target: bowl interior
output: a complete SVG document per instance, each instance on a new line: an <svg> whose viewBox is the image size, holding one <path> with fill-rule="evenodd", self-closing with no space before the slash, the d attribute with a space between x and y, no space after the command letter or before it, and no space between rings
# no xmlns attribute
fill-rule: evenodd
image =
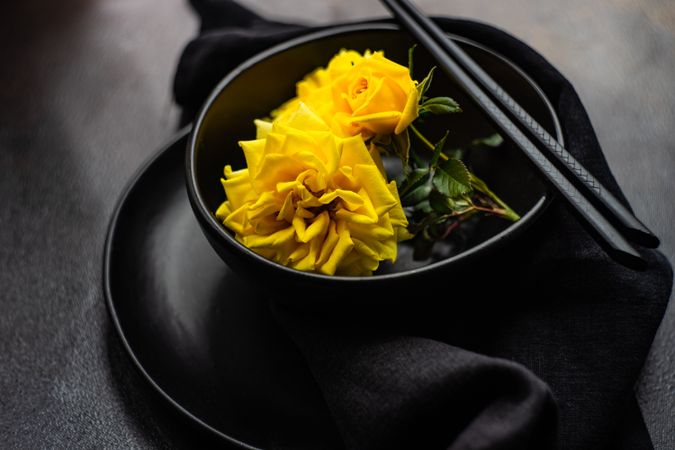
<svg viewBox="0 0 675 450"><path fill-rule="evenodd" d="M211 216L225 199L220 180L224 166L229 163L235 169L245 167L244 155L236 142L255 138L255 129L252 118L266 117L271 110L295 95L295 82L317 67L326 65L330 58L342 48L365 50L384 50L386 57L407 65L407 50L414 42L409 35L388 24L370 25L337 31L305 41L301 40L265 54L239 67L218 86L205 106L195 126L193 140L194 152L189 160L196 185L194 191ZM436 249L430 260L413 261L411 247L400 245L399 258L395 264L383 264L376 274L395 273L456 259L471 250L485 248L505 238L534 220L546 203L547 189L527 158L510 143L505 142L499 148L471 151L464 161L505 201L524 218L516 225L495 217L486 217L476 221L459 235L459 239ZM539 88L515 66L492 51L458 36L449 35L553 136L560 136L559 127L553 110ZM462 107L463 113L434 117L424 123L425 132L430 138L439 139L446 128L450 130L448 141L452 147L465 147L475 138L488 136L496 132L484 114L452 79L437 69L429 95L452 96ZM425 50L417 46L414 58L414 79L421 80L435 63ZM226 238L227 229L213 220L210 225ZM231 245L239 245L232 238Z"/></svg>

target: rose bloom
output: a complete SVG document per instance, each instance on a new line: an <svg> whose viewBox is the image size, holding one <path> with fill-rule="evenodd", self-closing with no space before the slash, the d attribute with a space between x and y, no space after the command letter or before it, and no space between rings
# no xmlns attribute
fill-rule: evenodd
<svg viewBox="0 0 675 450"><path fill-rule="evenodd" d="M304 104L298 101L295 111L288 111L273 123L257 120L257 139L239 143L245 154L247 168L235 171L229 165L225 167L222 182L227 199L217 210L216 217L234 232L237 240L257 253L278 263L300 270L332 275L371 275L383 260L396 261L397 241L410 237L406 229L407 223L394 181L387 183L378 152L373 148L369 150L360 135L346 138L335 136L325 122Z"/></svg>
<svg viewBox="0 0 675 450"><path fill-rule="evenodd" d="M273 113L273 118L292 113L300 102L305 103L323 119L338 136L347 137L359 134L366 140L375 135L400 134L418 115L419 95L416 82L410 78L409 69L384 57L383 52L366 52L362 55L352 50L342 50L331 59L326 68L320 68L311 73L296 85L297 97L284 104Z"/></svg>

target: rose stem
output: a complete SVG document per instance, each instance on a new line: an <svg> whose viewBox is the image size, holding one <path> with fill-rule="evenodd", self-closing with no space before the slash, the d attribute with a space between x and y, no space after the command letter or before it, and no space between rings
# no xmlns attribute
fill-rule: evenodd
<svg viewBox="0 0 675 450"><path fill-rule="evenodd" d="M412 130L416 137L426 145L431 151L435 151L435 147L417 128L411 123L409 126ZM448 160L448 158L445 154L441 152L440 157L445 160Z"/></svg>

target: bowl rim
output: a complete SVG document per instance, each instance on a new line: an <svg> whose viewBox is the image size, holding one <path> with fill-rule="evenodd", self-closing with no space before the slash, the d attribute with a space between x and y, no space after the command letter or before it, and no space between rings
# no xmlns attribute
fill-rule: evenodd
<svg viewBox="0 0 675 450"><path fill-rule="evenodd" d="M376 283L429 272L467 260L476 256L489 248L495 247L517 237L546 209L552 198L550 188L546 187L543 194L531 209L524 214L519 220L482 242L453 256L412 269L396 272L366 276L327 275L294 269L272 261L256 253L236 240L208 209L199 189L196 170L197 137L209 111L226 86L253 66L272 56L312 41L355 32L379 30L404 32L397 24L377 21L340 25L301 35L278 44L260 52L241 63L225 75L211 91L199 110L188 137L185 165L188 197L200 223L205 226L221 240L247 257L271 270L276 270L294 277L302 277L321 282ZM559 118L552 104L541 88L524 70L496 51L480 43L456 34L446 32L447 36L453 40L474 46L493 55L508 65L532 87L544 103L550 114L558 141L562 143L564 138Z"/></svg>

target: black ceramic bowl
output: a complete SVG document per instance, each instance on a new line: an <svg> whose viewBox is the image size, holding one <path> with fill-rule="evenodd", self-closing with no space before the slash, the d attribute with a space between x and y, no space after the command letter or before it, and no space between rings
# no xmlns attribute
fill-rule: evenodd
<svg viewBox="0 0 675 450"><path fill-rule="evenodd" d="M487 217L478 222L467 234L463 247L448 255L420 264L412 259L412 250L400 243L399 258L394 265L383 265L382 270L369 277L352 277L330 276L297 271L263 258L236 241L233 234L215 218L214 213L225 198L220 180L224 165L231 164L235 169L245 167L243 153L236 142L255 137L253 119L266 116L270 111L294 95L295 82L318 66L324 66L340 48L383 50L388 58L405 64L412 38L392 24L371 24L338 27L307 35L279 45L250 59L228 74L211 93L194 122L187 149L186 170L189 200L200 225L212 247L232 269L258 284L273 287L277 295L282 296L288 286L306 288L312 295L301 300L308 306L327 304L335 297L357 299L378 292L391 289L404 289L410 284L423 283L428 286L466 270L494 253L514 250L512 245L536 219L548 203L547 189L528 160L513 146L506 143L497 149L471 153L467 161L477 175L486 181L522 218L515 224L499 218ZM553 135L561 139L560 128L553 109L539 88L517 67L491 50L459 36L449 35L524 107L540 123ZM462 146L477 137L490 135L496 131L482 113L450 78L437 70L430 94L452 96L464 108L462 113L444 117L453 143ZM427 53L419 47L415 51L415 78L420 79L434 63Z"/></svg>

